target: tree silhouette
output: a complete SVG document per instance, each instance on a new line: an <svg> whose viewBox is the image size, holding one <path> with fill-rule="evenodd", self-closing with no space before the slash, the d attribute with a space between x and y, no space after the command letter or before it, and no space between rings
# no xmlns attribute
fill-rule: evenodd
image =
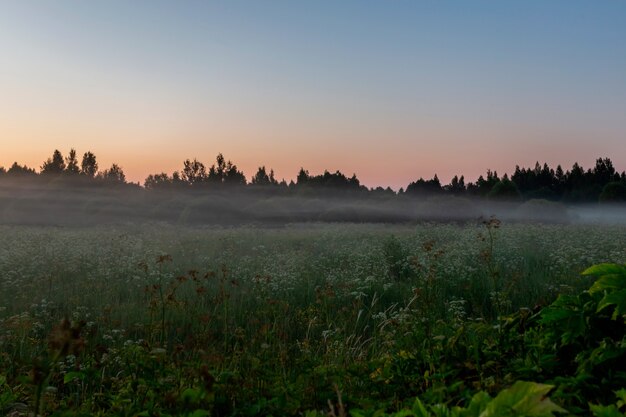
<svg viewBox="0 0 626 417"><path fill-rule="evenodd" d="M232 164L229 160L226 165L225 174L223 178L223 183L226 185L246 185L246 178L243 172L239 171L236 165Z"/></svg>
<svg viewBox="0 0 626 417"><path fill-rule="evenodd" d="M216 164L213 164L209 170L208 175L208 182L214 184L237 185L246 185L246 180L245 176L230 160L226 161L223 155L219 153L216 158Z"/></svg>
<svg viewBox="0 0 626 417"><path fill-rule="evenodd" d="M193 186L205 182L208 178L207 174L206 169L203 163L194 158L193 161L188 159L184 161L184 167L181 175L184 182L191 186Z"/></svg>
<svg viewBox="0 0 626 417"><path fill-rule="evenodd" d="M84 153L81 164L81 168L80 173L90 178L94 178L98 171L98 164L96 160L96 156L92 152L88 151L89 152Z"/></svg>
<svg viewBox="0 0 626 417"><path fill-rule="evenodd" d="M594 166L586 170L576 162L567 172L559 164L554 170L546 163L540 164L538 160L532 168L516 167L510 179L506 173L501 179L495 171L487 170L486 176L480 176L475 183L466 183L463 175L455 175L447 185L442 186L437 174L430 181L421 178L396 193L388 187L365 188L354 173L350 178L338 170L334 172L324 170L322 174L312 175L301 167L295 180L277 182L273 171L261 165L249 183L253 187L274 186L273 190L309 194L323 194L334 195L341 192L360 190L382 196L401 195L422 195L444 193L455 195L467 194L472 196L492 198L520 198L529 199L538 198L577 202L606 201L622 201L626 182L626 171L618 173L610 158L597 158ZM144 187L151 190L197 188L209 190L214 189L225 190L226 186L247 184L245 174L232 162L219 153L210 169L196 159L184 161L182 171L176 171L170 176L163 172L150 175L144 180ZM89 178L97 178L112 183L126 183L126 177L121 167L115 164L103 172L99 172L96 157L92 152L85 152L79 168L76 150L72 148L65 158L58 149L40 166L41 176L66 174L73 175L80 174ZM39 177L35 170L14 162L8 169L0 167L0 176L5 178L30 176L34 178ZM256 190L264 193L267 188L260 188Z"/></svg>
<svg viewBox="0 0 626 417"><path fill-rule="evenodd" d="M446 191L454 195L459 195L465 192L466 190L465 184L465 180L463 174L460 178L456 175L455 175L449 184L443 187L445 191Z"/></svg>
<svg viewBox="0 0 626 417"><path fill-rule="evenodd" d="M72 175L79 174L80 170L78 163L78 161L76 155L76 150L72 148L69 153L68 155L65 159L65 172Z"/></svg>
<svg viewBox="0 0 626 417"><path fill-rule="evenodd" d="M161 173L159 174L152 174L147 177L144 182L144 187L147 189L162 189L171 187L172 181L170 177L165 173Z"/></svg>
<svg viewBox="0 0 626 417"><path fill-rule="evenodd" d="M64 172L65 168L65 164L63 156L59 150L55 150L51 158L49 158L45 161L41 167L41 173L48 175L58 175Z"/></svg>
<svg viewBox="0 0 626 417"><path fill-rule="evenodd" d="M620 181L613 181L615 182L610 182L605 185L599 197L599 202L626 202L626 184Z"/></svg>
<svg viewBox="0 0 626 417"><path fill-rule="evenodd" d="M439 180L437 175L435 174L433 178L429 180L425 180L422 178L416 181L409 184L406 189L405 193L409 195L421 195L434 194L438 193L442 191L440 180Z"/></svg>
<svg viewBox="0 0 626 417"><path fill-rule="evenodd" d="M209 181L217 183L222 183L225 174L226 166L225 160L222 154L220 152L216 158L216 163L211 166L209 173Z"/></svg>
<svg viewBox="0 0 626 417"><path fill-rule="evenodd" d="M349 178L338 170L333 173L326 170L320 175L310 175L308 171L301 168L297 176L296 182L295 186L299 188L304 187L310 189L315 189L319 190L326 189L335 191L340 190L350 190L354 191L362 189L368 190L366 187L362 187L355 173Z"/></svg>
<svg viewBox="0 0 626 417"><path fill-rule="evenodd" d="M482 196L486 196L490 193L492 189L500 180L500 179L496 171L487 170L487 176L486 180L481 174L475 183L468 184L467 188L469 193L475 195Z"/></svg>
<svg viewBox="0 0 626 417"><path fill-rule="evenodd" d="M554 186L555 193L560 196L562 196L566 186L566 181L567 179L566 174L561 166L562 165L558 165L555 171L554 178L555 181Z"/></svg>
<svg viewBox="0 0 626 417"><path fill-rule="evenodd" d="M274 176L274 172L275 171L271 170L269 175L267 174L265 166L261 166L263 167L259 167L257 173L252 177L251 182L252 185L258 185L262 186L273 185L279 185Z"/></svg>
<svg viewBox="0 0 626 417"><path fill-rule="evenodd" d="M31 168L29 168L25 165L23 166L19 165L16 161L11 166L6 172L7 176L19 177L22 176L36 176L37 174L35 170Z"/></svg>
<svg viewBox="0 0 626 417"><path fill-rule="evenodd" d="M599 158L596 160L596 164L592 172L593 176L593 181L597 184L603 186L613 181L619 181L619 174L617 174L612 162L609 158Z"/></svg>
<svg viewBox="0 0 626 417"><path fill-rule="evenodd" d="M144 187L149 190L168 189L177 188L190 185L186 181L182 179L180 173L176 170L171 177L164 173L154 174L150 175L145 179L144 183Z"/></svg>
<svg viewBox="0 0 626 417"><path fill-rule="evenodd" d="M178 171L174 171L172 175L172 180L171 178L172 184L172 185L178 187L183 186L185 185L185 181L182 179L181 175Z"/></svg>
<svg viewBox="0 0 626 417"><path fill-rule="evenodd" d="M110 168L99 174L99 177L104 180L111 183L126 183L126 178L122 168L113 162Z"/></svg>
<svg viewBox="0 0 626 417"><path fill-rule="evenodd" d="M391 196L395 195L395 193L390 187L384 188L382 186L378 186L378 187L370 189L370 192L378 196Z"/></svg>
<svg viewBox="0 0 626 417"><path fill-rule="evenodd" d="M308 183L310 178L309 176L309 172L301 168L297 176L296 183L298 185L303 185Z"/></svg>
<svg viewBox="0 0 626 417"><path fill-rule="evenodd" d="M503 178L493 186L488 195L489 199L510 200L518 200L521 198L521 194L516 184L512 181L507 178L509 177L505 175Z"/></svg>

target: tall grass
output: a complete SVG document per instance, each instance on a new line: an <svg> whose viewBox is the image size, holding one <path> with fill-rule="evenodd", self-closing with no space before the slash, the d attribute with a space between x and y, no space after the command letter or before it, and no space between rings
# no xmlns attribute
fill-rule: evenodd
<svg viewBox="0 0 626 417"><path fill-rule="evenodd" d="M91 359L101 370L100 380L114 384L118 375L133 373L128 360L132 346L144 346L157 357L161 352L180 360L207 364L220 381L241 377L242 389L273 392L278 388L266 386L270 373L284 382L284 387L300 383L302 370L347 368L421 345L427 353L432 339L438 337L439 322L491 321L504 314L549 303L560 293L578 292L589 285L579 274L587 265L604 262L626 263L625 228L504 224L500 225L478 223L467 225L426 224L414 226L346 225L298 225L268 229L250 227L193 229L162 225L103 228L56 228L0 227L0 370L10 378L18 378L33 360L49 350L47 336L64 317L83 324ZM62 362L63 374L81 369L81 364Z"/></svg>

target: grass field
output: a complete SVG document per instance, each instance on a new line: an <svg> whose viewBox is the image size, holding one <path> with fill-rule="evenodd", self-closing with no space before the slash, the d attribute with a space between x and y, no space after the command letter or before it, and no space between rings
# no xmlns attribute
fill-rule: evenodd
<svg viewBox="0 0 626 417"><path fill-rule="evenodd" d="M414 408L417 396L436 414L436 405L467 407L475 393L497 394L521 379L557 385L553 400L572 414L587 414L589 398L571 396L573 388L562 389L548 370L535 340L547 325L530 325L532 318L561 294L575 297L592 285L595 277L580 275L589 266L601 263L626 264L626 226L501 224L495 221L471 224L367 225L296 224L278 228L185 228L162 224L153 225L79 228L0 226L0 414L25 415L36 412L42 415L235 415L334 414L373 415ZM528 318L528 331L510 331Z"/></svg>

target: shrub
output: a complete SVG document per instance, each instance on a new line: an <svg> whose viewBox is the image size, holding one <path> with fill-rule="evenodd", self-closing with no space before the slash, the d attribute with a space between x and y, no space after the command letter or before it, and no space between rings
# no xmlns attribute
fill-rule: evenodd
<svg viewBox="0 0 626 417"><path fill-rule="evenodd" d="M626 202L626 185L621 182L610 182L604 186L601 193L599 197L599 202Z"/></svg>

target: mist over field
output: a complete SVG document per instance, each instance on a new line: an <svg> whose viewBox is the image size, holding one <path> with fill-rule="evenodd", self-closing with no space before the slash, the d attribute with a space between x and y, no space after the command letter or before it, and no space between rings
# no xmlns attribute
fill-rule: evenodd
<svg viewBox="0 0 626 417"><path fill-rule="evenodd" d="M567 204L539 199L515 202L503 202L467 197L443 196L411 196L390 194L378 195L339 192L319 193L310 192L280 193L269 190L247 190L156 192L136 187L105 187L54 185L43 185L35 183L0 181L0 224L86 226L102 224L121 224L131 222L164 222L183 225L213 225L272 224L276 225L299 222L411 223L428 221L447 222L471 222L494 216L504 221L523 222L602 224L626 224L626 204Z"/></svg>

